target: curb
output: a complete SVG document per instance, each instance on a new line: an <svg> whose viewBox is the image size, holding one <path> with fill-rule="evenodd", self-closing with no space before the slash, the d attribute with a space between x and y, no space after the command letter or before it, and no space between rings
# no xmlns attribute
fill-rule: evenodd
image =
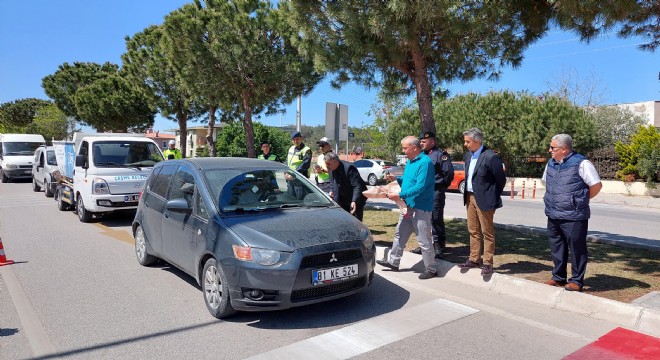
<svg viewBox="0 0 660 360"><path fill-rule="evenodd" d="M615 323L624 327L660 337L660 311L634 304L630 304L603 298L588 294L568 291L559 287L554 287L528 280L507 275L496 273L489 277L483 277L477 269L467 270L461 269L455 264L442 260L438 260L438 277L466 284L501 294L518 298L536 303L551 308L579 314L598 319ZM421 255L406 252L407 257L417 256L415 262L421 261ZM379 259L382 257L385 247L377 247Z"/></svg>
<svg viewBox="0 0 660 360"><path fill-rule="evenodd" d="M625 240L613 239L596 235L588 235L587 240L588 242L612 245L628 248L656 251L660 252L660 242L657 244L649 244ZM495 228L510 230L525 234L529 234L541 236L547 235L547 232L545 228L532 227L520 225L502 224L495 223ZM395 212L398 212L398 208L394 208L387 206L367 204L364 209L383 210L387 210ZM456 217L448 217L444 217L445 221L456 221L467 222L466 218Z"/></svg>

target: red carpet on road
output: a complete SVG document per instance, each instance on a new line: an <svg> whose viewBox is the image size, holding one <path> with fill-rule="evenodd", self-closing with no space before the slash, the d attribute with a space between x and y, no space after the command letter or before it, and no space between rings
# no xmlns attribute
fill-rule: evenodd
<svg viewBox="0 0 660 360"><path fill-rule="evenodd" d="M565 357L564 360L628 360L632 359L647 360L660 360L660 339L655 337L643 334L622 328L617 328L603 336L596 341Z"/></svg>

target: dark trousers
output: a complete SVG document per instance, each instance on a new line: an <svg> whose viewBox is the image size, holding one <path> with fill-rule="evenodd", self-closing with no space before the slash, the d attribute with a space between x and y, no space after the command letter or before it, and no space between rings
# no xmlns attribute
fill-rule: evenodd
<svg viewBox="0 0 660 360"><path fill-rule="evenodd" d="M432 236L433 242L438 242L439 247L442 248L446 247L446 235L444 219L444 212L445 202L446 198L444 190L434 190L434 200L432 214Z"/></svg>
<svg viewBox="0 0 660 360"><path fill-rule="evenodd" d="M363 221L363 216L364 208L366 204L366 199L361 199L357 201L356 202L356 210L354 214L351 214L358 219L358 220ZM343 209L350 213L351 211L351 202L350 199L348 203L344 202L339 204Z"/></svg>
<svg viewBox="0 0 660 360"><path fill-rule="evenodd" d="M570 256L572 275L568 280L583 287L588 258L586 239L588 226L588 220L577 221L561 220L548 218L547 227L547 231L554 267L552 273L552 279L556 281L566 281L567 279L567 265L570 247Z"/></svg>

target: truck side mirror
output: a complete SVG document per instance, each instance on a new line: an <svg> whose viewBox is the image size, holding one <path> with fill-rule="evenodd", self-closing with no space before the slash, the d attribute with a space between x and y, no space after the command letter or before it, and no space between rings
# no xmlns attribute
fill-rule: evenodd
<svg viewBox="0 0 660 360"><path fill-rule="evenodd" d="M87 157L84 155L77 155L75 161L75 166L78 167L87 168Z"/></svg>

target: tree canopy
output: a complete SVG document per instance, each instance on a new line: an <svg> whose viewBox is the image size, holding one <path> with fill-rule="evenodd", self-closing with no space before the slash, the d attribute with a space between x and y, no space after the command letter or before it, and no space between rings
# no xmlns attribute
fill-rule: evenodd
<svg viewBox="0 0 660 360"><path fill-rule="evenodd" d="M131 84L140 89L147 97L152 107L158 110L163 117L177 122L180 132L181 152L185 158L187 143L186 139L187 133L187 121L196 119L205 113L205 108L200 105L199 98L194 97L177 75L175 70L171 65L170 53L165 50L162 43L163 31L162 27L153 25L136 34L132 37L125 37L127 50L122 56L123 65L122 70Z"/></svg>
<svg viewBox="0 0 660 360"><path fill-rule="evenodd" d="M5 132L23 132L33 121L39 110L45 106L52 104L49 101L35 98L26 98L0 104L0 129Z"/></svg>
<svg viewBox="0 0 660 360"><path fill-rule="evenodd" d="M453 81L464 81L479 77L498 79L502 66L517 66L521 63L523 49L544 34L552 14L551 8L545 4L530 0L496 2L443 0L399 1L319 1L291 0L292 20L300 29L302 37L298 43L304 53L313 56L317 68L335 73L334 82L336 86L352 80L368 86L383 86L387 89L406 89L415 90L421 123L419 131L436 131L436 126L432 109L433 90Z"/></svg>
<svg viewBox="0 0 660 360"><path fill-rule="evenodd" d="M192 4L187 4L166 17L164 25L167 48L171 53L172 62L178 75L194 95L203 99L213 110L217 107L230 118L234 115L242 115L244 129L246 133L246 146L249 157L256 157L252 115L266 110L277 110L282 104L291 102L297 95L306 95L321 78L320 74L315 72L311 62L302 57L289 40L297 35L285 19L285 15L265 0L233 0L229 1L209 0L197 0ZM208 137L211 151L215 151L211 131ZM215 111L210 111L209 128L213 125Z"/></svg>

